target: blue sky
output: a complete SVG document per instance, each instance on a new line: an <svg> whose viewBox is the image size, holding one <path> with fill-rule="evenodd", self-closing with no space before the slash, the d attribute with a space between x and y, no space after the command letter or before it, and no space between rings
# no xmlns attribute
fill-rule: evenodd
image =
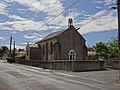
<svg viewBox="0 0 120 90"><path fill-rule="evenodd" d="M107 12L111 7L116 6L116 0L80 0L74 5L71 8L67 9L70 6L77 0L0 0L0 46L4 45L9 46L9 37L12 36L14 41L15 39L17 48L20 48L25 47L27 42L35 43L47 35L53 32L61 30L66 29L68 24L68 22L67 24L68 18L73 18L74 22L74 26L77 28L80 27L82 28L78 31L85 37L87 46L91 46L96 44L95 43L100 41L105 42L109 40L113 37L117 37L117 10L112 10L108 13L100 17L98 16L103 13ZM62 11L66 11L63 13L58 17L57 17ZM98 17L97 18L99 19L93 20L91 19ZM89 23L88 24L89 21L93 21ZM53 20L51 19L56 18Z"/></svg>

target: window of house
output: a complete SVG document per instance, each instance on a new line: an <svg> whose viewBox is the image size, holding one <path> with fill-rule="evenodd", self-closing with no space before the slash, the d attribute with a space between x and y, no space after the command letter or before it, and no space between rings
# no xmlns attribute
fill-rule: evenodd
<svg viewBox="0 0 120 90"><path fill-rule="evenodd" d="M76 54L75 50L71 49L69 52L69 58L68 56L69 60L76 60Z"/></svg>

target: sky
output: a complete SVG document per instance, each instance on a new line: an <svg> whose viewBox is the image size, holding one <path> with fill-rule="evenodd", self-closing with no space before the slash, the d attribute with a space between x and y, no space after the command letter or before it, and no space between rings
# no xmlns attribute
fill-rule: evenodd
<svg viewBox="0 0 120 90"><path fill-rule="evenodd" d="M19 48L23 48L26 46L27 42L34 43L40 40L50 33L55 32L60 30L64 30L68 28L68 19L71 18L74 20L73 25L77 28L81 28L77 31L81 34L82 34L86 41L87 46L91 46L95 45L95 43L102 41L102 42L106 42L112 38L113 37L117 37L117 30L118 26L117 19L117 10L109 9L112 7L116 7L116 0L0 0L0 46L9 46L9 39L11 35L16 43L16 47Z"/></svg>

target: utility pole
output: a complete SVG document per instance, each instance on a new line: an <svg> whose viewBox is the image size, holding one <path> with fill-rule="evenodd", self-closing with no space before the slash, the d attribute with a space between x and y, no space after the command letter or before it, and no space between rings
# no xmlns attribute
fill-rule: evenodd
<svg viewBox="0 0 120 90"><path fill-rule="evenodd" d="M11 59L12 56L11 51L12 39L12 35L10 38L10 49L9 56Z"/></svg>
<svg viewBox="0 0 120 90"><path fill-rule="evenodd" d="M15 42L14 40L13 49L13 62L15 62Z"/></svg>
<svg viewBox="0 0 120 90"><path fill-rule="evenodd" d="M117 4L118 14L118 54L119 66L119 81L120 79L120 0L117 0Z"/></svg>

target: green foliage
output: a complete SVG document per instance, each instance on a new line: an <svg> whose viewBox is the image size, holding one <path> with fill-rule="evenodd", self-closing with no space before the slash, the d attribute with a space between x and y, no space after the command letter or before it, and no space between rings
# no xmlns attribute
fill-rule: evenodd
<svg viewBox="0 0 120 90"><path fill-rule="evenodd" d="M96 44L96 45L92 47L93 49L96 53L96 55L94 56L96 59L100 58L104 59L108 59L112 58L113 59L117 59L118 57L118 39L116 38L112 38L111 40L106 43L101 42L97 43ZM93 57L93 56L92 55L92 57Z"/></svg>
<svg viewBox="0 0 120 90"><path fill-rule="evenodd" d="M9 50L8 47L4 46L1 46L0 49L0 57L3 57L4 55L8 55Z"/></svg>
<svg viewBox="0 0 120 90"><path fill-rule="evenodd" d="M107 56L108 50L108 49L105 43L101 42L97 43L96 43L95 47L94 45L93 47L96 53L96 57L98 58L102 58L107 59L108 55Z"/></svg>
<svg viewBox="0 0 120 90"><path fill-rule="evenodd" d="M20 59L25 59L25 55L20 57L18 58Z"/></svg>
<svg viewBox="0 0 120 90"><path fill-rule="evenodd" d="M110 41L107 43L106 44L108 48L108 58L118 58L118 39L116 38L112 38L111 41Z"/></svg>
<svg viewBox="0 0 120 90"><path fill-rule="evenodd" d="M89 54L88 59L92 60L96 60L97 56L96 58L96 55L90 55Z"/></svg>

